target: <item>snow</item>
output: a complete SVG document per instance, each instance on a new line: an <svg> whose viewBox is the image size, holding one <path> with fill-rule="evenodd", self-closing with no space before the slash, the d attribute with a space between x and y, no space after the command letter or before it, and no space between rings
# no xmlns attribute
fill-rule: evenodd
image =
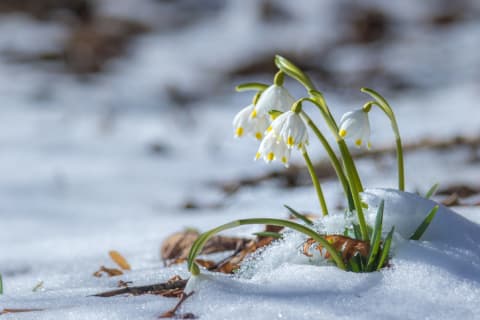
<svg viewBox="0 0 480 320"><path fill-rule="evenodd" d="M269 181L255 187L246 187L228 198L214 184L283 169L282 165L251 161L259 145L249 139L234 140L231 124L233 116L251 101L250 93L232 94L233 88L242 79L225 80L223 72L254 57L279 52L301 53L336 42L336 31L346 27L336 16L336 1L279 1L295 19L284 23L263 23L259 17L255 1L227 1L216 15L193 22L192 26L172 31L156 30L135 40L127 56L110 61L106 72L87 81L27 64L16 64L0 56L0 147L0 269L4 283L4 295L0 296L0 308L39 308L45 311L0 316L6 319L152 319L174 306L177 300L149 295L134 297L95 298L89 295L116 288L119 279L139 285L163 282L177 274L185 278L189 277L185 264L166 268L158 257L160 244L169 234L191 226L203 231L234 219L253 217L285 217L284 203L298 210L320 212L312 187L284 189ZM377 161L362 160L357 163L367 189L364 196L370 207L366 217L372 222L380 199L385 199L385 233L395 224L392 267L370 275L342 272L318 257L307 258L298 250L304 238L295 231L251 259L237 275L209 274L210 279L201 283L199 291L185 302L180 312L191 312L203 319L453 319L474 319L480 312L480 241L478 207L441 208L421 242L406 240L435 203L411 194L384 188L396 185L395 158L389 156ZM368 0L395 18L394 42L381 50L376 46L343 46L329 55L328 66L332 72L346 73L361 70L378 61L388 71L397 72L422 89L387 94L397 116L405 144L427 137L439 138L479 134L477 110L479 77L478 20L466 20L441 32L422 26L431 5L410 1L395 3ZM461 149L448 152L425 150L405 155L407 190L424 192L434 183L478 183L478 163L469 163L469 151ZM1 19L0 53L11 49L27 56L50 51L67 35L64 24L57 22L40 22L26 16L10 15ZM99 7L109 14L124 17L140 17L155 24L160 10L149 1L104 0ZM349 92L324 92L336 118L366 101L363 93ZM106 253L113 248L123 254L134 269L119 278L96 278L91 275L102 265L114 266ZM394 139L383 113L372 110L372 147L392 145ZM206 93L184 109L168 100L169 85L191 93ZM321 183L330 209L344 202L339 184L332 180ZM332 233L343 229L343 214L334 212L317 226ZM229 234L249 236L260 228L246 227L233 230ZM325 158L325 154L311 138L312 159ZM182 209L187 200L206 206L194 211ZM287 84L295 98L304 92L287 79ZM260 78L245 81L271 81L271 75ZM152 152L152 144L157 144L165 151ZM291 159L300 164L301 158L296 152ZM41 280L43 288L31 292ZM305 107L316 121L321 118Z"/></svg>

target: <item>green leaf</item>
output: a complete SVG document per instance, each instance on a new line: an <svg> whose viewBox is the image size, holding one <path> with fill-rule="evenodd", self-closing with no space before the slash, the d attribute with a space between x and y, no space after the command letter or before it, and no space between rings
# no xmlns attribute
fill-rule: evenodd
<svg viewBox="0 0 480 320"><path fill-rule="evenodd" d="M356 224L353 224L353 229L355 237L355 239L362 239L360 226Z"/></svg>
<svg viewBox="0 0 480 320"><path fill-rule="evenodd" d="M287 205L284 205L285 208L289 210L291 214L308 225L313 225L313 222L304 215L298 212Z"/></svg>
<svg viewBox="0 0 480 320"><path fill-rule="evenodd" d="M349 260L348 265L350 271L358 273L362 271L361 266L361 260L360 255L358 252Z"/></svg>
<svg viewBox="0 0 480 320"><path fill-rule="evenodd" d="M311 229L305 226L288 220L269 218L254 218L250 219L246 219L236 220L219 226L210 230L199 236L191 247L188 257L188 270L193 274L197 274L200 272L195 262L195 259L201 251L204 245L205 245L209 238L218 233L229 229L244 225L270 225L281 226L295 230L306 235L322 245L323 248L328 251L333 261L341 270L346 270L346 266L342 259L340 254L336 251L328 241L324 239L322 235Z"/></svg>
<svg viewBox="0 0 480 320"><path fill-rule="evenodd" d="M388 258L392 240L393 238L394 231L394 227L393 226L391 230L388 234L384 242L384 244L382 250L382 254L376 268L377 271L381 269L386 262Z"/></svg>
<svg viewBox="0 0 480 320"><path fill-rule="evenodd" d="M264 231L266 232L257 232L252 234L255 235L259 237L272 237L276 239L280 239L283 238L283 235L277 232L270 232Z"/></svg>
<svg viewBox="0 0 480 320"><path fill-rule="evenodd" d="M440 183L435 183L427 192L425 195L425 198L428 199L432 197L436 192L438 190L439 184Z"/></svg>
<svg viewBox="0 0 480 320"><path fill-rule="evenodd" d="M380 203L377 213L375 225L371 239L370 246L370 252L367 264L367 271L373 271L374 263L377 257L379 251L381 239L383 219L384 205L384 199Z"/></svg>
<svg viewBox="0 0 480 320"><path fill-rule="evenodd" d="M248 82L250 83L246 83L238 85L235 87L236 91L240 92L245 91L262 91L269 87L269 85L257 82Z"/></svg>
<svg viewBox="0 0 480 320"><path fill-rule="evenodd" d="M410 238L410 240L419 240L427 229L435 216L440 206L436 205L428 214Z"/></svg>
<svg viewBox="0 0 480 320"><path fill-rule="evenodd" d="M299 68L287 59L279 55L275 55L275 63L278 68L285 73L291 77L295 79L304 85L307 89L307 90L311 90L314 89L313 83L311 81L307 75Z"/></svg>
<svg viewBox="0 0 480 320"><path fill-rule="evenodd" d="M0 275L0 295L3 294L3 282L1 274Z"/></svg>

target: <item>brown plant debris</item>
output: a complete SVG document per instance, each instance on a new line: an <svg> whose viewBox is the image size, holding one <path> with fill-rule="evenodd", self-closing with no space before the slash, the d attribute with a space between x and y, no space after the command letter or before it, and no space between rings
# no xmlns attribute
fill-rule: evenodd
<svg viewBox="0 0 480 320"><path fill-rule="evenodd" d="M121 269L126 270L131 270L131 266L130 265L127 261L118 251L112 250L113 251L109 251L109 255L111 258Z"/></svg>
<svg viewBox="0 0 480 320"><path fill-rule="evenodd" d="M117 287L121 288L125 288L129 286L129 285L133 283L132 281L127 281L119 280L117 284Z"/></svg>
<svg viewBox="0 0 480 320"><path fill-rule="evenodd" d="M124 273L120 270L115 268L108 268L104 266L101 266L100 269L93 273L93 276L97 277L101 277L104 275L102 274L106 274L110 277L118 276L123 274Z"/></svg>
<svg viewBox="0 0 480 320"><path fill-rule="evenodd" d="M327 235L323 238L330 243L337 251L341 252L343 260L347 262L357 253L364 257L368 257L370 246L369 242L355 239L348 237L340 235ZM312 246L316 244L316 240L310 238L304 243L303 250L303 254L310 257L313 256L309 251ZM317 244L314 248L317 250L327 259L332 258L327 250L323 254L323 245Z"/></svg>
<svg viewBox="0 0 480 320"><path fill-rule="evenodd" d="M192 292L188 294L181 294L180 299L176 305L171 309L165 312L157 318L161 319L165 318L186 319L195 319L197 318L194 314L190 313L181 314L177 314L177 311L182 304L183 304L185 300L193 294L193 292Z"/></svg>
<svg viewBox="0 0 480 320"><path fill-rule="evenodd" d="M188 231L178 232L173 234L163 241L161 248L161 256L162 260L166 261L168 265L184 262L187 258L191 247L200 234L196 231L192 230L186 230ZM236 250L239 248L243 248L251 239L240 238L234 237L214 236L206 243L200 254L208 254L220 252Z"/></svg>
<svg viewBox="0 0 480 320"><path fill-rule="evenodd" d="M11 313L24 313L29 312L44 311L44 309L32 308L4 308L1 312L0 310L0 315Z"/></svg>
<svg viewBox="0 0 480 320"><path fill-rule="evenodd" d="M157 284L131 287L127 287L120 289L104 292L93 295L99 297L110 297L120 295L134 295L134 296L146 294L150 294L159 295L165 297L180 297L183 295L183 291L188 280L181 279L179 276L175 276L166 282Z"/></svg>

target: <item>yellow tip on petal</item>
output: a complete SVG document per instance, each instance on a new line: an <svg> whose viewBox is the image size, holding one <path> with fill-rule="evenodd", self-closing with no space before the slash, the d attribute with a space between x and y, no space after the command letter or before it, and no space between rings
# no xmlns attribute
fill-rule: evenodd
<svg viewBox="0 0 480 320"><path fill-rule="evenodd" d="M256 118L257 114L257 112L255 108L251 113L250 116L252 118Z"/></svg>
<svg viewBox="0 0 480 320"><path fill-rule="evenodd" d="M237 137L241 137L244 133L244 129L242 127L238 127L235 131L235 136Z"/></svg>
<svg viewBox="0 0 480 320"><path fill-rule="evenodd" d="M339 132L340 137L344 138L346 136L347 132L345 129L341 129Z"/></svg>
<svg viewBox="0 0 480 320"><path fill-rule="evenodd" d="M284 156L281 158L281 162L285 164L289 163L288 162L287 158Z"/></svg>
<svg viewBox="0 0 480 320"><path fill-rule="evenodd" d="M298 145L298 149L302 149L303 145L304 144L300 143Z"/></svg>
<svg viewBox="0 0 480 320"><path fill-rule="evenodd" d="M293 146L294 144L294 138L291 136L290 135L287 139L287 145L289 146Z"/></svg>
<svg viewBox="0 0 480 320"><path fill-rule="evenodd" d="M259 140L261 140L263 136L262 133L258 132L255 134L255 138Z"/></svg>
<svg viewBox="0 0 480 320"><path fill-rule="evenodd" d="M257 152L255 156L255 160L257 160L261 157L261 153L259 152Z"/></svg>
<svg viewBox="0 0 480 320"><path fill-rule="evenodd" d="M265 130L268 132L270 132L272 129L272 127L270 126Z"/></svg>
<svg viewBox="0 0 480 320"><path fill-rule="evenodd" d="M362 145L362 141L363 140L359 139L355 141L355 143L357 146L361 146Z"/></svg>
<svg viewBox="0 0 480 320"><path fill-rule="evenodd" d="M369 141L367 144L367 148L370 149L371 149L371 144Z"/></svg>
<svg viewBox="0 0 480 320"><path fill-rule="evenodd" d="M274 156L275 157L273 152L271 152L267 154L267 160L270 161L274 160Z"/></svg>

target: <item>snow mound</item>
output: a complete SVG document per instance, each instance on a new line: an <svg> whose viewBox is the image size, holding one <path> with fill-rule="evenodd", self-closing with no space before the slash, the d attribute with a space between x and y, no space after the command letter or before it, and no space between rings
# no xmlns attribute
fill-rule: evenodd
<svg viewBox="0 0 480 320"><path fill-rule="evenodd" d="M383 227L384 232L388 232L395 225L395 231L405 239L409 238L424 219L431 209L438 203L415 194L391 189L367 189L363 194L363 199L369 206L368 214L367 218L370 224L374 224L376 214L378 206L382 199L385 201L384 218ZM461 216L452 210L442 205L440 205L436 215L429 227L420 240L440 243L459 248L480 252L480 226Z"/></svg>

